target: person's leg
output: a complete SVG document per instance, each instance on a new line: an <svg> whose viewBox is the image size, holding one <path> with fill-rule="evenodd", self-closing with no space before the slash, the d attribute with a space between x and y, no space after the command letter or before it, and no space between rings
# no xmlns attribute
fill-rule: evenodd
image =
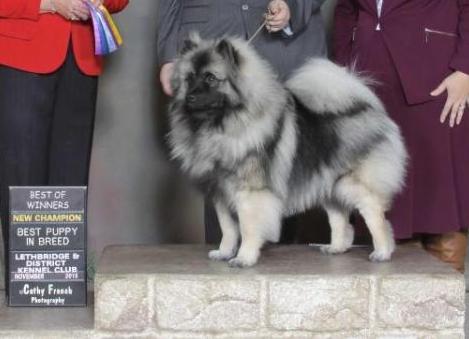
<svg viewBox="0 0 469 339"><path fill-rule="evenodd" d="M97 77L86 76L77 68L72 52L68 53L67 59L60 72L57 87L57 98L55 103L50 144L49 167L49 172L48 184L60 186L76 186L87 185L94 124L97 90Z"/></svg>
<svg viewBox="0 0 469 339"><path fill-rule="evenodd" d="M0 66L0 208L5 255L5 264L8 269L9 211L8 201L9 197L9 186L42 185L47 184L48 156L48 146L51 121L51 114L54 102L56 75L39 75L12 69L7 67ZM7 273L4 280L8 281Z"/></svg>
<svg viewBox="0 0 469 339"><path fill-rule="evenodd" d="M444 124L440 124L438 119L445 101L444 97L430 102L422 104L420 111L416 105L412 107L413 111L408 111L409 115L427 123L421 124L423 132L413 134L417 141L413 158L417 174L414 178L415 188L415 197L413 205L415 212L413 219L419 233L424 233L423 242L424 247L428 252L457 270L463 273L468 240L466 229L469 225L469 196L467 189L469 182L469 156L467 150L469 124L467 120L453 129ZM416 122L411 122L411 126L416 126Z"/></svg>
<svg viewBox="0 0 469 339"><path fill-rule="evenodd" d="M204 206L204 212L205 234L205 240L206 244L216 244L218 245L221 241L222 236L219 222L215 208L213 202L209 199L205 199Z"/></svg>
<svg viewBox="0 0 469 339"><path fill-rule="evenodd" d="M429 250L435 250L435 242L439 239L442 245L437 248L446 248L441 253L440 257L444 259L451 258L450 262L454 268L462 272L464 271L464 264L467 245L468 242L467 231L469 224L469 153L466 148L469 143L469 116L466 111L460 125L451 130L451 150L454 179L454 185L457 196L456 200L457 205L459 221L456 225L452 225L455 230L460 229L459 232L452 232L445 234L440 237L429 242ZM452 248L447 247L452 244Z"/></svg>

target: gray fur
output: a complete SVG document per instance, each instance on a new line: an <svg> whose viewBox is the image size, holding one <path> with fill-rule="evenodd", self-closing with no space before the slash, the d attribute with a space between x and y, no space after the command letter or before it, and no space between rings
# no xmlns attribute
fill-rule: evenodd
<svg viewBox="0 0 469 339"><path fill-rule="evenodd" d="M407 154L398 128L387 115L381 103L363 80L348 70L323 59L313 59L295 73L285 85L281 84L268 64L245 42L235 39L203 41L194 36L185 52L176 63L173 85L176 93L170 108L171 129L169 139L173 158L180 162L182 170L198 183L204 193L214 200L223 233L223 238L219 249L208 254L214 260L229 260L231 266L250 266L257 262L262 245L267 241L277 242L279 238L282 217L303 211L314 206L323 206L328 213L332 231L331 244L323 248L324 253L344 253L353 243L353 229L348 223L348 214L357 208L365 219L373 237L374 250L369 259L378 261L389 260L394 249L391 227L383 216L403 184Z"/></svg>

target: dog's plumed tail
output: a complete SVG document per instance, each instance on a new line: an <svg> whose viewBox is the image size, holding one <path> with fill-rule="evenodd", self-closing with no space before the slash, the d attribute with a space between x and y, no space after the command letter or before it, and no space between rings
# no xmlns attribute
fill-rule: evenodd
<svg viewBox="0 0 469 339"><path fill-rule="evenodd" d="M384 207L388 208L394 195L401 190L404 182L407 159L407 153L398 127L389 117L383 105L375 93L368 87L369 79L361 76L352 70L337 65L325 59L312 59L303 66L288 80L286 85L288 89L295 98L299 107L304 106L307 113L316 116L322 116L331 122L336 134L341 138L342 151L338 151L338 162L346 162L363 184L380 197Z"/></svg>
<svg viewBox="0 0 469 339"><path fill-rule="evenodd" d="M385 111L380 101L368 86L369 79L361 76L347 68L339 66L325 59L312 59L303 66L297 70L287 82L286 86L291 93L308 108L316 113L341 114L347 113L349 109L359 103L366 103L370 105L372 109L383 112Z"/></svg>

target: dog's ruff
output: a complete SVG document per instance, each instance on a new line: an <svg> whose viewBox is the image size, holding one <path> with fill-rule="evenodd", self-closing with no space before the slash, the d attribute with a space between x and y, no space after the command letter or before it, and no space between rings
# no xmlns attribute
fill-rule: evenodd
<svg viewBox="0 0 469 339"><path fill-rule="evenodd" d="M182 54L176 63L173 84L175 95L170 106L170 126L169 140L173 158L180 162L182 170L193 179L207 196L214 201L223 235L219 249L210 252L209 257L215 260L229 260L230 266L251 266L257 262L262 245L267 241L275 242L279 240L282 217L303 211L314 206L322 206L327 211L332 232L330 245L322 247L323 253L334 254L348 251L353 244L353 229L348 220L350 212L357 209L365 219L373 239L374 251L369 255L372 261L389 260L395 247L391 228L384 215L392 200L403 184L407 154L398 127L388 116L380 101L359 76L326 60L314 58L297 71L284 86L278 80L269 65L245 42L235 39L223 39L216 41L203 41L196 37L186 43Z"/></svg>

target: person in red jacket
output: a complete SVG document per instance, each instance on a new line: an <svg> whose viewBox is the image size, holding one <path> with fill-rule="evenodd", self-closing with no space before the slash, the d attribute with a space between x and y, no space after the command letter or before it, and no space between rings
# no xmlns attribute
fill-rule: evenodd
<svg viewBox="0 0 469 339"><path fill-rule="evenodd" d="M391 116L400 126L410 154L410 159L407 183L403 193L398 197L389 216L397 239L408 239L418 235L426 249L459 270L463 271L467 242L467 229L469 225L469 117L465 117L469 92L469 0L339 0L335 12L333 53L336 61L344 65L353 65L359 71L369 75L377 81L375 88Z"/></svg>
<svg viewBox="0 0 469 339"><path fill-rule="evenodd" d="M0 210L5 251L5 262L8 263L8 186L62 185L67 186L87 185L97 90L97 76L102 72L102 59L94 55L94 40L90 14L83 0L0 0ZM110 12L118 12L128 4L128 0L93 0L97 4L104 3Z"/></svg>

